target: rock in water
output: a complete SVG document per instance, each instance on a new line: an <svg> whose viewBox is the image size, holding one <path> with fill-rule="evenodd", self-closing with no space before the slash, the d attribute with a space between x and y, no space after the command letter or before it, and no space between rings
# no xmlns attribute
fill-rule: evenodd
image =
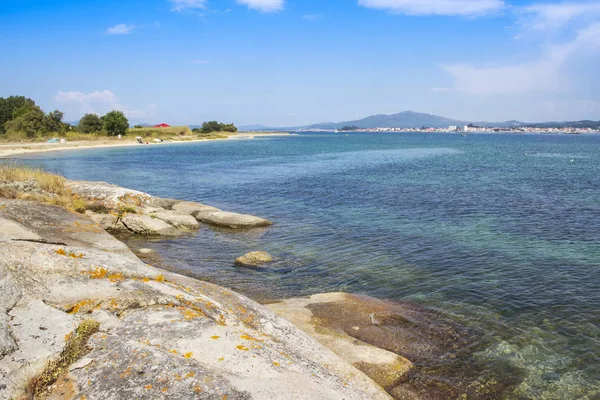
<svg viewBox="0 0 600 400"><path fill-rule="evenodd" d="M271 221L251 215L220 211L218 212L206 212L200 211L193 214L198 221L217 226L235 229L244 229L260 227L264 227L272 225Z"/></svg>
<svg viewBox="0 0 600 400"><path fill-rule="evenodd" d="M177 229L160 219L152 217L148 215L132 214L126 214L121 220L123 224L127 227L127 229L135 233L145 235L153 235L176 236L182 233Z"/></svg>
<svg viewBox="0 0 600 400"><path fill-rule="evenodd" d="M257 251L255 252L250 252L243 256L236 259L235 263L237 265L249 267L260 267L265 264L273 261L273 257L269 254L265 252Z"/></svg>

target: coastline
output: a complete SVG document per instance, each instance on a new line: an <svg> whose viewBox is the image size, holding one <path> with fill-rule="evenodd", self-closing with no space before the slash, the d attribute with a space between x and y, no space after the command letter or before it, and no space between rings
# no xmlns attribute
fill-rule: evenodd
<svg viewBox="0 0 600 400"><path fill-rule="evenodd" d="M68 142L64 144L56 143L35 142L31 143L0 143L0 158L8 158L17 155L30 154L48 152L74 150L82 150L100 148L112 148L140 146L146 146L146 144L141 144L132 139L108 140L98 141L78 141ZM254 134L250 133L242 133L225 138L207 139L200 139L194 138L179 140L169 140L159 143L147 143L148 146L175 144L180 144L217 141L230 140L243 140L252 139L256 137L281 137L292 136L295 134L289 133L258 133Z"/></svg>

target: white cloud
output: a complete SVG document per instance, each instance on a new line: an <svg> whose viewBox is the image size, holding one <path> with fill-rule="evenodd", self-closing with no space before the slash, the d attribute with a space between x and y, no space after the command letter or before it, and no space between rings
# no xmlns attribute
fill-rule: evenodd
<svg viewBox="0 0 600 400"><path fill-rule="evenodd" d="M169 0L172 4L172 11L182 11L188 9L206 9L206 0Z"/></svg>
<svg viewBox="0 0 600 400"><path fill-rule="evenodd" d="M579 30L570 42L550 45L544 53L536 60L514 65L494 66L477 66L469 64L458 64L442 66L454 80L455 87L465 92L478 95L517 94L540 92L567 92L578 78L577 73L572 73L568 67L577 64L580 68L583 63L597 64L600 53L600 23L595 23Z"/></svg>
<svg viewBox="0 0 600 400"><path fill-rule="evenodd" d="M67 114L75 118L84 114L91 113L102 115L113 110L118 110L122 111L130 118L141 118L149 116L145 112L138 110L131 110L123 106L120 100L114 93L108 90L90 92L86 94L80 91L68 92L61 91L55 96L55 100L63 105Z"/></svg>
<svg viewBox="0 0 600 400"><path fill-rule="evenodd" d="M281 11L284 7L284 0L237 0L237 3L240 4L245 5L252 9L255 9L262 12L274 12Z"/></svg>
<svg viewBox="0 0 600 400"><path fill-rule="evenodd" d="M108 34L115 35L126 35L132 33L135 28L135 25L118 24L112 27L108 28L106 33Z"/></svg>
<svg viewBox="0 0 600 400"><path fill-rule="evenodd" d="M600 2L595 1L593 2L557 3L545 3L535 4L521 8L517 10L522 19L521 23L524 29L537 29L541 30L554 29L558 29L566 25L575 20L586 20L597 19L600 14Z"/></svg>
<svg viewBox="0 0 600 400"><path fill-rule="evenodd" d="M492 13L503 9L506 5L503 0L359 0L358 3L362 7L385 10L394 13L412 15L431 15L454 16L477 16Z"/></svg>

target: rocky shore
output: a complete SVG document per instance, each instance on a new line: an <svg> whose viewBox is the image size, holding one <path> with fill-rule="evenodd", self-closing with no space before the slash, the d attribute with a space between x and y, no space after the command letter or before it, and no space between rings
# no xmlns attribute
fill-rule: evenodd
<svg viewBox="0 0 600 400"><path fill-rule="evenodd" d="M139 235L179 236L194 233L203 223L235 230L270 226L272 222L258 217L228 212L203 204L162 198L100 182L66 182L73 194L92 206L83 214L35 201L0 198L0 398L97 399L163 398L196 399L388 399L446 398L447 390L432 391L433 396L423 396L423 388L409 381L417 369L406 357L419 361L431 356L443 358L467 336L451 324L440 326L446 333L445 341L435 337L440 327L423 321L423 313L407 306L342 293L324 294L264 306L228 289L154 267L140 260L127 246L108 233L126 232ZM237 264L266 267L268 255L255 253L241 257ZM82 333L90 326L97 327L84 337Z"/></svg>

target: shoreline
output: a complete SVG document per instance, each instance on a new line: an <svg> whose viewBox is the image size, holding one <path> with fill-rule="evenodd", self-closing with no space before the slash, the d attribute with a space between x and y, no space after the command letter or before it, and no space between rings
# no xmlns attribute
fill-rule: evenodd
<svg viewBox="0 0 600 400"><path fill-rule="evenodd" d="M195 138L188 140L168 140L158 143L149 142L148 144L142 144L130 139L93 141L79 141L67 142L66 144L38 142L28 143L0 143L0 158L8 158L17 155L73 150L83 150L99 148L126 147L153 145L184 144L191 143L231 140L240 140L253 139L256 137L279 137L294 136L294 133L276 133L272 134L266 133L258 133L254 134L248 133L243 133L225 138L207 139L199 139Z"/></svg>

